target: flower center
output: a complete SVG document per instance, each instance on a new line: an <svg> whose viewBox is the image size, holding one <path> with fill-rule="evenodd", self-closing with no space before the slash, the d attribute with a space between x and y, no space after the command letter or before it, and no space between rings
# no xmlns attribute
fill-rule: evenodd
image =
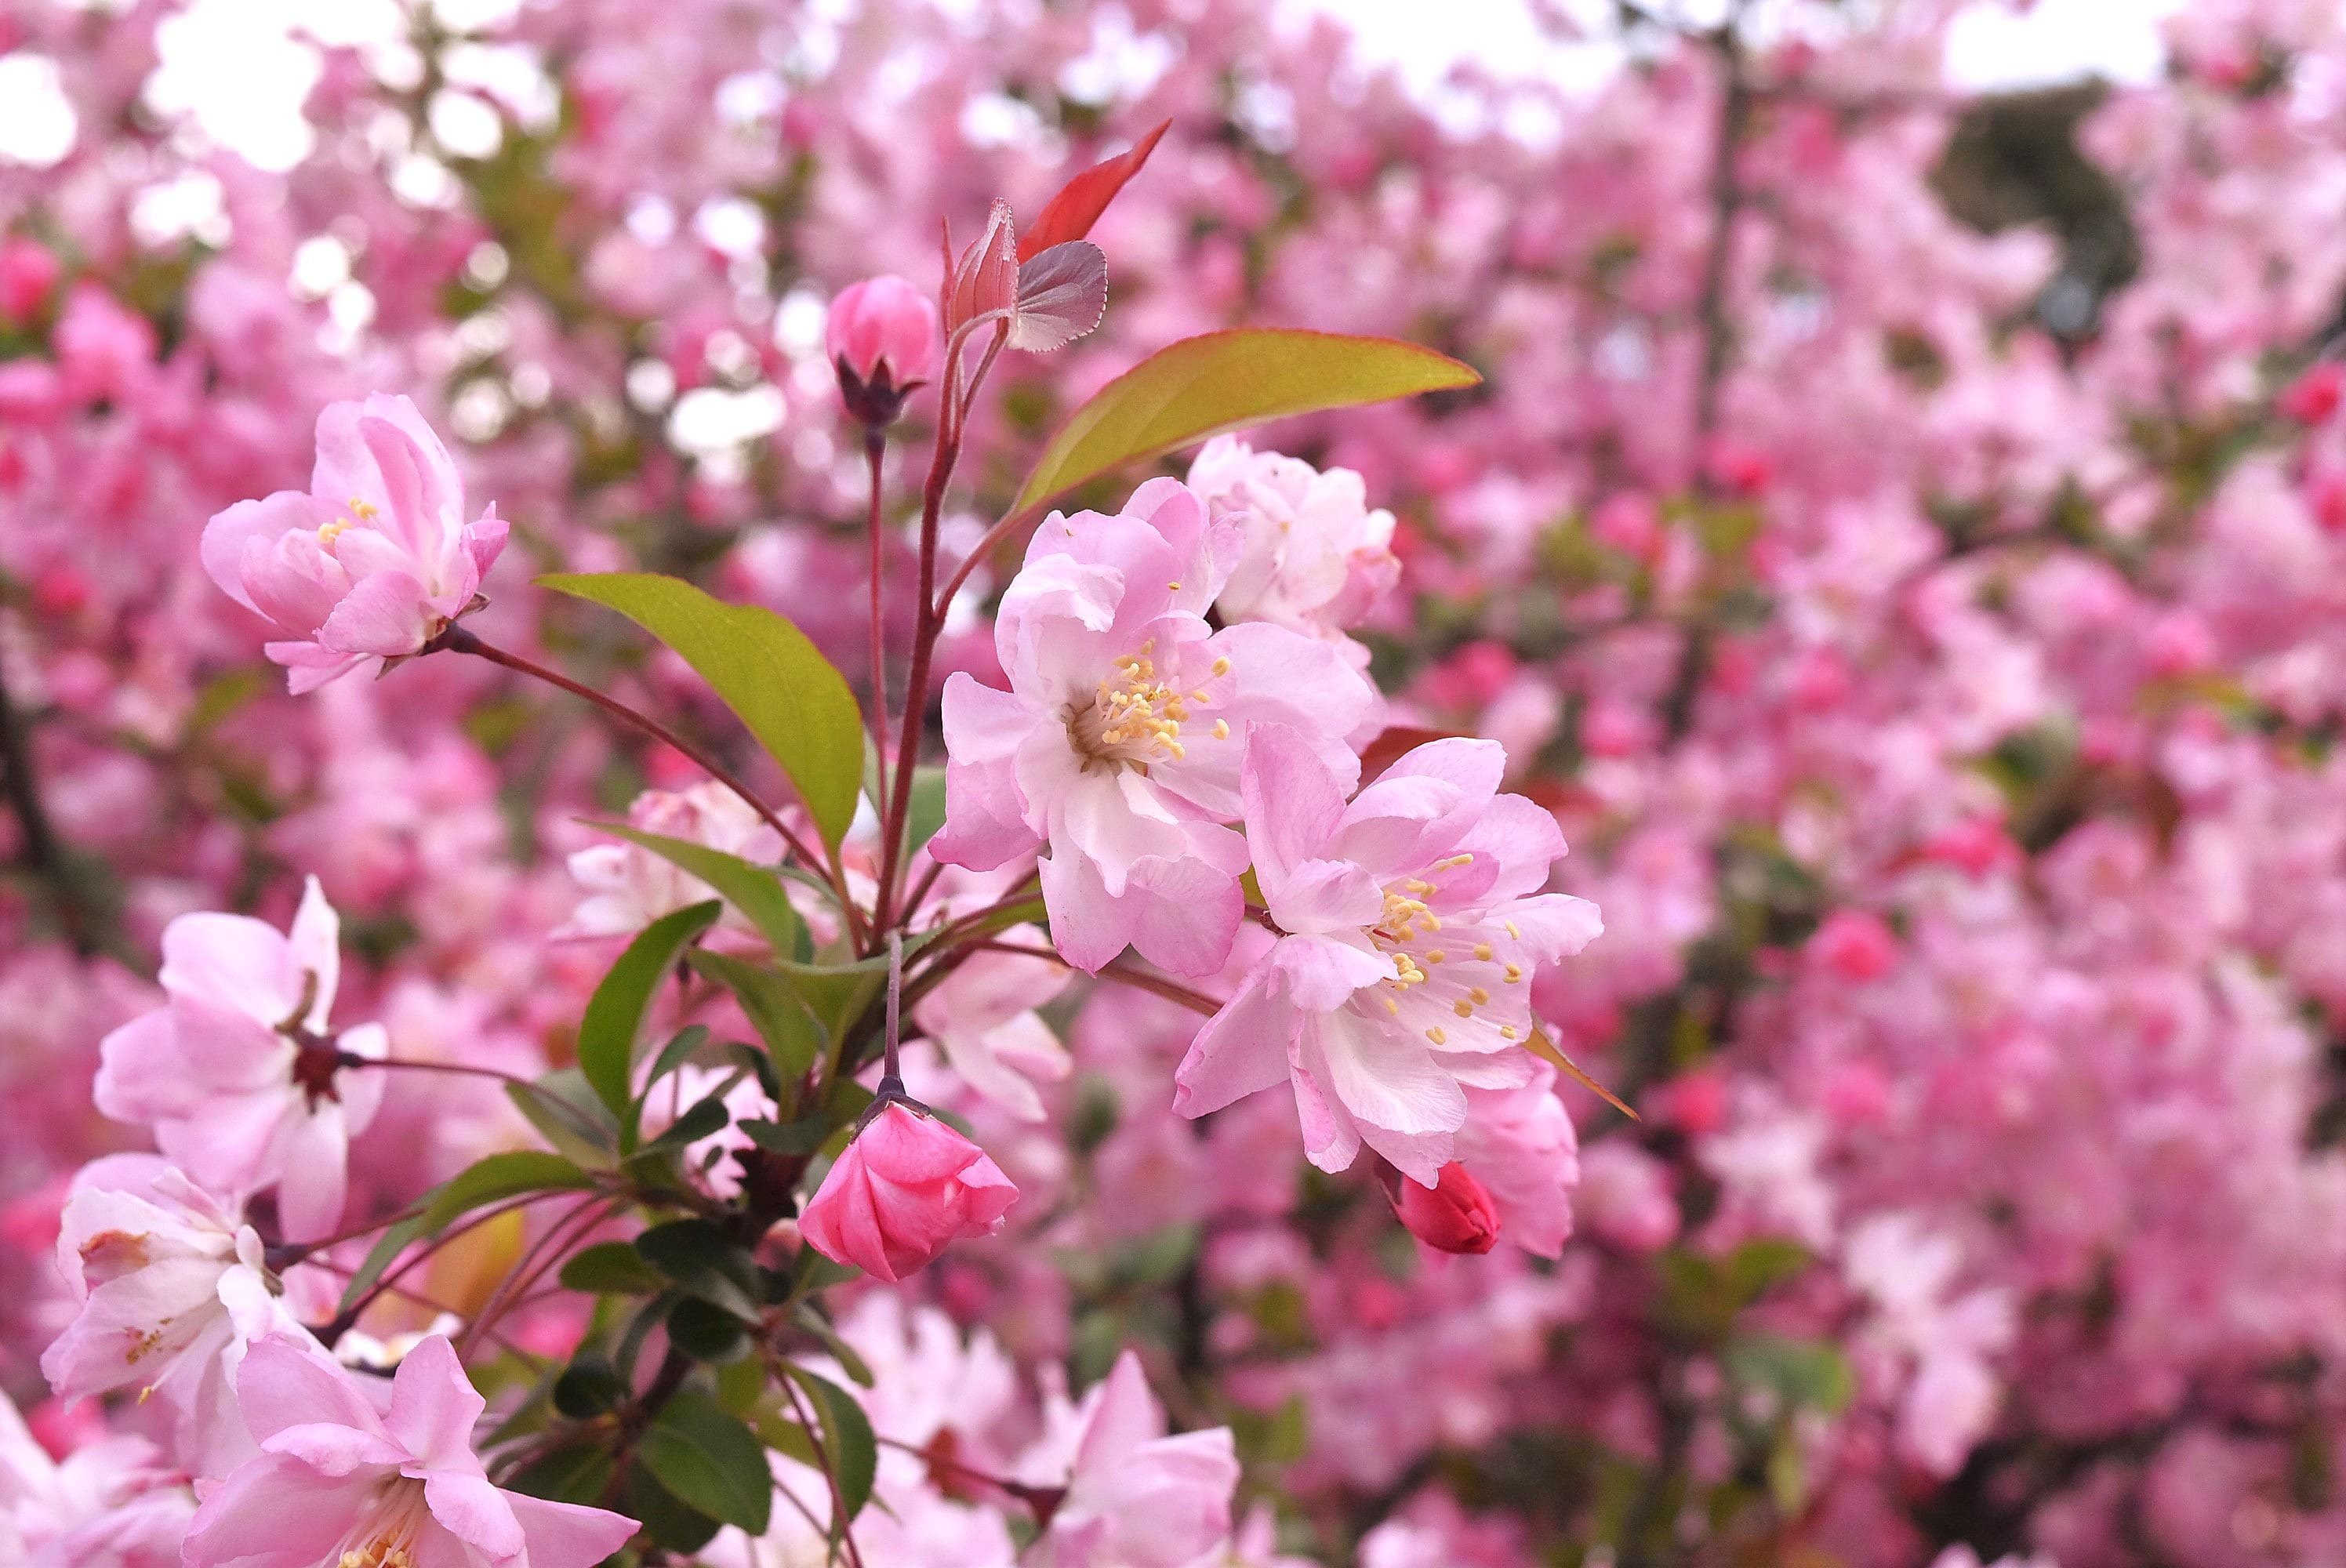
<svg viewBox="0 0 2346 1568"><path fill-rule="evenodd" d="M1205 707L1211 698L1203 687L1184 694L1161 678L1152 657L1154 639L1143 643L1137 653L1117 657L1114 674L1101 678L1092 703L1078 710L1071 708L1066 718L1071 744L1085 759L1085 766L1147 768L1152 762L1186 759L1182 727L1192 719L1192 707ZM1216 677L1229 673L1229 660L1217 659L1212 670ZM1218 738L1229 735L1227 721L1215 720L1212 730Z"/></svg>
<svg viewBox="0 0 2346 1568"><path fill-rule="evenodd" d="M334 519L321 526L317 532L320 545L330 548L340 535L354 525L354 522L371 522L379 514L378 509L362 499L354 496L346 503L352 517Z"/></svg>
<svg viewBox="0 0 2346 1568"><path fill-rule="evenodd" d="M332 1568L417 1568L418 1541L429 1514L422 1481L401 1477L391 1480L378 1492L372 1505L363 1510Z"/></svg>
<svg viewBox="0 0 2346 1568"><path fill-rule="evenodd" d="M1473 862L1473 853L1460 853L1433 863L1421 877L1407 878L1384 889L1382 915L1367 934L1393 961L1396 975L1379 983L1384 993L1379 999L1388 1015L1401 1016L1401 1001L1414 988L1429 988L1417 1001L1443 1005L1460 1021L1473 1021L1493 999L1489 988L1472 980L1484 972L1477 967L1501 962L1492 943L1474 940L1457 955L1463 964L1471 950L1465 973L1452 972L1445 983L1435 983L1442 966L1454 955L1443 947L1417 944L1443 930L1443 921L1432 911L1427 900L1439 890L1435 878ZM1499 980L1509 986L1523 983L1524 971L1518 963L1504 961ZM1423 1036L1436 1047L1447 1044L1447 1034L1440 1023L1423 1025ZM1514 1042L1519 1032L1511 1023L1498 1029L1501 1037ZM1501 922L1511 941L1519 935L1512 922Z"/></svg>

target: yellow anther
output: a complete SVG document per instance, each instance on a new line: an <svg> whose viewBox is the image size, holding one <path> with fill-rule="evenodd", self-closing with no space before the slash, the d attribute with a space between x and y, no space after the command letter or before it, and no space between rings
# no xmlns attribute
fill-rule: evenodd
<svg viewBox="0 0 2346 1568"><path fill-rule="evenodd" d="M1444 962L1447 956L1444 949L1429 949L1425 954L1426 962L1433 963L1439 963Z"/></svg>
<svg viewBox="0 0 2346 1568"><path fill-rule="evenodd" d="M1441 1045L1446 1044L1446 1036L1443 1031L1439 1027L1430 1027L1425 1032L1425 1035L1430 1042L1437 1045Z"/></svg>
<svg viewBox="0 0 2346 1568"><path fill-rule="evenodd" d="M1477 1006L1486 1004L1490 1000L1490 995L1484 988L1478 986L1470 989L1468 995L1471 1002Z"/></svg>
<svg viewBox="0 0 2346 1568"><path fill-rule="evenodd" d="M1217 719L1214 724L1212 732L1217 739L1227 739L1230 732L1227 720Z"/></svg>
<svg viewBox="0 0 2346 1568"><path fill-rule="evenodd" d="M348 502L348 510L358 519L364 521L371 521L379 514L377 508L362 498L354 496Z"/></svg>
<svg viewBox="0 0 2346 1568"><path fill-rule="evenodd" d="M1413 879L1406 881L1403 885L1411 892L1422 895L1430 893L1435 891L1433 884L1423 880Z"/></svg>
<svg viewBox="0 0 2346 1568"><path fill-rule="evenodd" d="M1501 1025L1499 1032L1503 1038L1512 1042L1518 1038L1518 1033L1514 1025Z"/></svg>
<svg viewBox="0 0 2346 1568"><path fill-rule="evenodd" d="M1503 922L1505 931L1512 940L1521 940L1521 932L1513 921Z"/></svg>
<svg viewBox="0 0 2346 1568"><path fill-rule="evenodd" d="M336 539L352 526L350 520L338 518L320 526L317 532L318 540L321 547L331 547Z"/></svg>
<svg viewBox="0 0 2346 1568"><path fill-rule="evenodd" d="M1494 958L1494 948L1488 943L1478 943L1474 950L1475 958L1479 961L1488 962Z"/></svg>
<svg viewBox="0 0 2346 1568"><path fill-rule="evenodd" d="M1182 585L1179 581L1168 581L1168 591L1177 593L1181 591Z"/></svg>
<svg viewBox="0 0 2346 1568"><path fill-rule="evenodd" d="M1436 863L1435 869L1440 870L1454 869L1470 864L1474 858L1471 852L1454 855Z"/></svg>
<svg viewBox="0 0 2346 1568"><path fill-rule="evenodd" d="M1399 1011L1397 1003L1390 997L1385 997L1381 999L1390 1013L1397 1016Z"/></svg>
<svg viewBox="0 0 2346 1568"><path fill-rule="evenodd" d="M1474 1007L1469 1002L1462 1000L1454 1003L1454 1011L1461 1019L1471 1018L1474 1014Z"/></svg>
<svg viewBox="0 0 2346 1568"><path fill-rule="evenodd" d="M1510 963L1505 966L1504 979L1507 983L1520 983L1523 972L1519 965Z"/></svg>
<svg viewBox="0 0 2346 1568"><path fill-rule="evenodd" d="M1231 667L1229 659L1226 657L1217 657L1211 667L1211 674L1217 677L1226 676L1229 673Z"/></svg>

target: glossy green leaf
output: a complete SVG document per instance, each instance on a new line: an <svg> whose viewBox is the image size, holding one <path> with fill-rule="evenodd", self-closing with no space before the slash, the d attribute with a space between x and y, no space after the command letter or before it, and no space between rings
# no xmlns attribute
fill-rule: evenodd
<svg viewBox="0 0 2346 1568"><path fill-rule="evenodd" d="M706 1393L688 1388L675 1394L643 1434L637 1452L640 1461L664 1488L694 1511L758 1536L769 1527L773 1482L762 1446L748 1427Z"/></svg>
<svg viewBox="0 0 2346 1568"><path fill-rule="evenodd" d="M867 1415L850 1392L819 1375L793 1364L787 1366L788 1374L803 1389L814 1404L822 1430L822 1449L842 1501L844 1522L851 1522L870 1498L876 1472L876 1441Z"/></svg>
<svg viewBox="0 0 2346 1568"><path fill-rule="evenodd" d="M340 1307L345 1310L373 1286L392 1262L412 1243L434 1236L467 1211L529 1192L585 1189L593 1186L594 1176L564 1156L547 1150L509 1150L487 1156L424 1194L420 1211L385 1229L346 1285Z"/></svg>
<svg viewBox="0 0 2346 1568"><path fill-rule="evenodd" d="M564 1067L546 1073L533 1082L505 1084L505 1093L516 1108L556 1150L588 1168L607 1168L617 1156L617 1123L576 1067Z"/></svg>
<svg viewBox="0 0 2346 1568"><path fill-rule="evenodd" d="M1022 488L1016 506L1023 511L1122 465L1277 418L1473 385L1481 378L1471 367L1423 347L1402 341L1280 329L1242 329L1208 333L1172 343L1101 389L1054 436Z"/></svg>
<svg viewBox="0 0 2346 1568"><path fill-rule="evenodd" d="M713 688L791 779L827 842L836 848L855 814L863 748L862 726L856 698L843 677L790 621L762 607L729 605L677 578L652 574L557 574L537 578L539 585L603 605L629 617L681 657Z"/></svg>
<svg viewBox="0 0 2346 1568"><path fill-rule="evenodd" d="M655 1543L672 1553L688 1554L707 1544L722 1527L721 1522L688 1505L660 1481L639 1453L638 1462L630 1468L621 1492L619 1510L638 1521Z"/></svg>
<svg viewBox="0 0 2346 1568"><path fill-rule="evenodd" d="M782 1079L795 1081L804 1074L821 1053L821 1035L793 980L773 969L702 949L688 955L694 971L726 986L739 999L744 1013L765 1043Z"/></svg>
<svg viewBox="0 0 2346 1568"><path fill-rule="evenodd" d="M591 826L656 853L709 885L753 923L780 956L793 957L798 951L804 926L774 870L696 842L644 831L621 824L595 821Z"/></svg>
<svg viewBox="0 0 2346 1568"><path fill-rule="evenodd" d="M580 1251L565 1263L558 1277L563 1288L586 1293L649 1295L663 1288L666 1278L651 1267L629 1242L614 1241L596 1244Z"/></svg>
<svg viewBox="0 0 2346 1568"><path fill-rule="evenodd" d="M607 1447L585 1442L561 1445L533 1461L503 1483L507 1489L531 1496L587 1505L598 1504L614 1469L614 1459Z"/></svg>
<svg viewBox="0 0 2346 1568"><path fill-rule="evenodd" d="M687 947L714 922L722 908L717 901L709 901L672 912L653 922L632 941L590 998L580 1026L577 1049L578 1066L602 1102L615 1115L627 1116L631 1109L631 1084L638 1039L652 1000ZM632 1150L636 1128L631 1120L621 1125L621 1149Z"/></svg>

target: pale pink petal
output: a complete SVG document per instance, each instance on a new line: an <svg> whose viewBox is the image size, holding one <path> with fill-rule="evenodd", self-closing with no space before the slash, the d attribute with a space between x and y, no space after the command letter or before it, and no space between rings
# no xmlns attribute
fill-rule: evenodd
<svg viewBox="0 0 2346 1568"><path fill-rule="evenodd" d="M465 1474L437 1468L424 1477L425 1501L434 1517L445 1530L495 1562L509 1560L527 1545L525 1532L510 1505L508 1496L479 1472L479 1461L466 1454L474 1473Z"/></svg>
<svg viewBox="0 0 2346 1568"><path fill-rule="evenodd" d="M1300 1023L1290 1003L1270 982L1267 963L1251 973L1228 1003L1201 1027L1175 1074L1174 1110L1187 1116L1199 1116L1279 1084L1289 1075L1290 1046Z"/></svg>
<svg viewBox="0 0 2346 1568"><path fill-rule="evenodd" d="M317 630L320 647L339 653L384 657L415 654L429 638L432 629L424 585L414 576L399 571L372 575L357 584Z"/></svg>
<svg viewBox="0 0 2346 1568"><path fill-rule="evenodd" d="M339 916L325 897L318 879L313 874L306 879L303 895L286 937L287 954L297 976L315 980L311 1008L305 1023L311 1031L322 1033L327 1027L339 981Z"/></svg>
<svg viewBox="0 0 2346 1568"><path fill-rule="evenodd" d="M1294 866L1320 855L1343 814L1343 782L1322 761L1316 748L1288 726L1260 724L1249 727L1242 771L1242 791L1247 835L1257 876L1268 899L1278 900Z"/></svg>
<svg viewBox="0 0 2346 1568"><path fill-rule="evenodd" d="M220 590L247 609L265 615L250 596L243 577L249 545L255 541L268 547L285 534L298 530L314 531L320 523L310 496L301 492L282 491L258 500L242 501L214 515L206 525L199 545L199 556L205 570Z"/></svg>
<svg viewBox="0 0 2346 1568"><path fill-rule="evenodd" d="M508 1492L505 1500L525 1535L528 1568L591 1568L624 1545L636 1531L636 1522L608 1511Z"/></svg>
<svg viewBox="0 0 2346 1568"><path fill-rule="evenodd" d="M418 1458L434 1468L472 1462L472 1433L485 1408L485 1400L474 1389L446 1337L435 1334L417 1344L401 1362L393 1380L391 1405L383 1419L384 1428Z"/></svg>
<svg viewBox="0 0 2346 1568"><path fill-rule="evenodd" d="M239 1468L207 1498L193 1518L183 1550L185 1568L312 1568L331 1560L377 1484L372 1476L329 1480L291 1456L265 1455Z"/></svg>
<svg viewBox="0 0 2346 1568"><path fill-rule="evenodd" d="M342 1224L347 1185L348 1132L338 1105L323 1102L313 1112L297 1109L283 1121L272 1165L279 1174L278 1207L287 1240L311 1241L334 1234Z"/></svg>
<svg viewBox="0 0 2346 1568"><path fill-rule="evenodd" d="M1103 318L1108 299L1105 253L1087 241L1073 240L1047 248L1018 267L1017 294L1007 346L1027 351L1046 351L1059 348L1096 330Z"/></svg>

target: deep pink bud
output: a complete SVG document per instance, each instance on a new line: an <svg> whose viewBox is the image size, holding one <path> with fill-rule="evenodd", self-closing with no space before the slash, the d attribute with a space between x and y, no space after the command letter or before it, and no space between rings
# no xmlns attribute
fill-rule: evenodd
<svg viewBox="0 0 2346 1568"><path fill-rule="evenodd" d="M1423 1244L1446 1253L1479 1255L1490 1252L1495 1245L1502 1226L1496 1206L1484 1187L1460 1164L1453 1161L1439 1171L1436 1186L1430 1189L1395 1172L1386 1189L1387 1200L1404 1227Z"/></svg>
<svg viewBox="0 0 2346 1568"><path fill-rule="evenodd" d="M984 1153L942 1121L899 1101L887 1105L845 1148L801 1216L800 1228L807 1242L826 1257L893 1283L924 1268L953 1240L995 1233L1018 1194L1015 1186Z"/></svg>
<svg viewBox="0 0 2346 1568"><path fill-rule="evenodd" d="M1810 951L1819 963L1838 976L1852 982L1870 982L1888 973L1898 961L1898 938L1879 916L1864 911L1841 910L1825 918L1810 942Z"/></svg>
<svg viewBox="0 0 2346 1568"><path fill-rule="evenodd" d="M2346 398L2346 363L2324 360L2311 366L2279 395L2276 406L2284 416L2310 427L2326 423Z"/></svg>
<svg viewBox="0 0 2346 1568"><path fill-rule="evenodd" d="M899 277L885 275L860 281L841 291L831 302L825 334L825 350L840 376L843 401L852 415L864 423L880 426L892 421L906 394L935 374L940 333L937 306L912 284Z"/></svg>
<svg viewBox="0 0 2346 1568"><path fill-rule="evenodd" d="M0 241L0 322L19 326L30 320L49 297L60 276L61 265L53 251L30 239L17 238Z"/></svg>

